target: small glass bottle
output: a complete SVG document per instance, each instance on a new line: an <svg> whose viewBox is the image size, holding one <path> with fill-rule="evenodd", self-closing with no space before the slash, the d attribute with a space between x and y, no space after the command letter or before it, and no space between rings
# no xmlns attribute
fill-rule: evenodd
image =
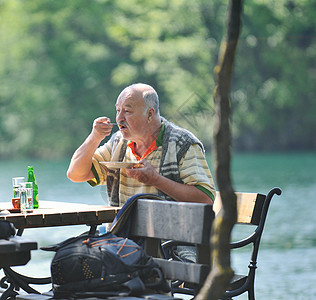
<svg viewBox="0 0 316 300"><path fill-rule="evenodd" d="M34 171L33 166L28 166L28 171L27 182L32 182L33 184L33 208L36 209L39 207L38 194L38 188L36 180L34 173Z"/></svg>

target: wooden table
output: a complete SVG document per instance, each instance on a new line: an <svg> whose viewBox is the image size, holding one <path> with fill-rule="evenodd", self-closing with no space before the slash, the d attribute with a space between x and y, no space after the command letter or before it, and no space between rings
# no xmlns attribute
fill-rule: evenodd
<svg viewBox="0 0 316 300"><path fill-rule="evenodd" d="M24 228L35 228L61 226L74 225L82 225L84 224L90 226L90 233L94 233L97 226L103 223L111 223L120 209L119 207L112 207L100 205L94 205L48 201L42 201L39 202L40 208L24 214L17 212L6 213L3 210L0 215L0 219L8 220L10 222L18 229L17 238L21 238ZM6 299L14 296L18 293L14 290L18 290L20 288L29 293L39 293L29 285L36 284L46 284L50 282L50 278L33 278L24 276L12 270L8 265L4 266L0 265L0 269L2 266L5 274L5 279L1 279L1 283L7 281L10 286L0 299ZM0 208L9 210L12 209L12 204L8 202L6 203L0 201ZM9 246L7 243L6 247L11 247L13 251L13 245ZM11 256L14 257L17 253L12 253Z"/></svg>
<svg viewBox="0 0 316 300"><path fill-rule="evenodd" d="M112 222L120 208L100 205L93 205L64 202L48 201L40 201L40 208L24 214L15 212L8 214L0 215L0 219L9 220L17 229L22 230L26 228L51 227L55 226L80 225L85 224L89 226L98 225L104 223L108 223ZM3 208L8 209L12 208L12 203L0 203L0 207Z"/></svg>

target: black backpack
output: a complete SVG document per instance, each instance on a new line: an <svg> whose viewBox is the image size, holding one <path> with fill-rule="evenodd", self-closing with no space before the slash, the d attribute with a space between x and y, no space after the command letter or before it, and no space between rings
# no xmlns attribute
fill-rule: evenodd
<svg viewBox="0 0 316 300"><path fill-rule="evenodd" d="M0 239L6 239L10 238L10 237L15 235L16 231L16 230L13 224L6 220L0 220Z"/></svg>
<svg viewBox="0 0 316 300"><path fill-rule="evenodd" d="M73 238L71 238L57 245L43 250L57 251L51 263L51 274L54 296L54 298L72 297L77 298L94 297L105 298L109 296L122 295L138 295L143 293L148 289L158 291L167 292L170 290L159 267L150 256L146 255L142 248L131 239L118 237L110 232L100 236L86 234Z"/></svg>

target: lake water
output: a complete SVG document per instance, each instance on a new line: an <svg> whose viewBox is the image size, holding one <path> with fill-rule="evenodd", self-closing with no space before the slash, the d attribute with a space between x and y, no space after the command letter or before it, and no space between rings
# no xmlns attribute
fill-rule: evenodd
<svg viewBox="0 0 316 300"><path fill-rule="evenodd" d="M260 248L255 286L256 300L277 299L300 299L309 300L316 299L316 225L315 221L316 209L316 153L284 154L242 154L234 155L232 166L233 181L235 190L245 192L258 192L266 194L270 189L276 186L280 187L283 192L281 196L275 196L272 200ZM104 187L91 188L87 183L72 183L65 177L69 161L51 161L21 160L19 161L0 161L0 204L11 199L12 190L11 177L26 176L27 165L33 165L39 188L39 198L44 200L63 201L78 203L104 204L106 200ZM86 231L89 227L83 226L62 227L25 230L23 236L38 240L39 246L49 245ZM50 272L49 268L52 254L40 250L32 252L32 259L26 266L14 268L25 275L49 276ZM247 268L249 256L248 252L243 250L232 255L233 267L237 273L247 272ZM238 226L233 233L234 238L238 237L237 230L242 233L245 228ZM246 294L237 299L247 299ZM39 290L48 290L50 287L43 287Z"/></svg>

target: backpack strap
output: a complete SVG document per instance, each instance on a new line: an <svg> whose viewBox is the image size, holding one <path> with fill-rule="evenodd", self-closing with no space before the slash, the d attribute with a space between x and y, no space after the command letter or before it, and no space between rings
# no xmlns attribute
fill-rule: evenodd
<svg viewBox="0 0 316 300"><path fill-rule="evenodd" d="M140 193L130 197L120 210L116 216L109 231L113 234L114 234L121 237L126 237L128 238L130 234L131 225L131 221L130 214L131 213L135 203L137 199L146 199L165 200L163 197L156 194L144 193Z"/></svg>

